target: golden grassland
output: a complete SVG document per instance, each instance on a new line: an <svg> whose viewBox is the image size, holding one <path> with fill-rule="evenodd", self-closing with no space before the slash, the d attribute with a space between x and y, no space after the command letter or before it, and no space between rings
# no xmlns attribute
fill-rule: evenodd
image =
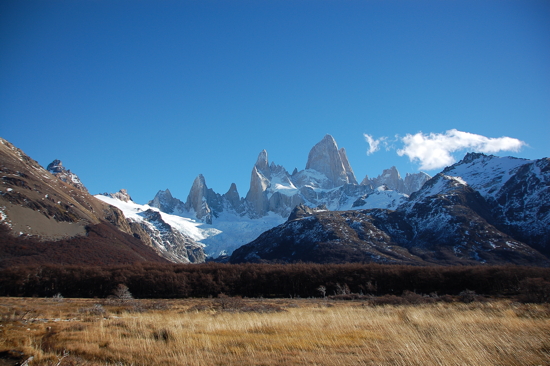
<svg viewBox="0 0 550 366"><path fill-rule="evenodd" d="M550 365L550 305L518 304L505 299L485 302L371 306L366 302L303 299L243 299L231 304L229 299L149 300L132 300L118 303L91 299L0 298L0 343L1 365L13 364L16 356L22 361L34 357L27 365L94 365L396 365Z"/></svg>

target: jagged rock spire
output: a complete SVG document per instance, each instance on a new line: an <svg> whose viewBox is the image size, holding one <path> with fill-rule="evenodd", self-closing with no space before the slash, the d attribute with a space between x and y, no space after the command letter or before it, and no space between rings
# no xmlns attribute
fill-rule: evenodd
<svg viewBox="0 0 550 366"><path fill-rule="evenodd" d="M336 142L332 136L328 134L312 148L309 154L306 169L312 169L324 174L329 179L329 186L323 188L331 188L340 186L347 183L353 183L357 184L357 181L349 163L344 149L339 151Z"/></svg>
<svg viewBox="0 0 550 366"><path fill-rule="evenodd" d="M203 175L199 174L194 181L186 202L185 205L187 210L191 211L192 209L196 214L197 218L205 221L206 223L211 224L212 222L212 215L211 210L207 202L207 192L208 188L206 185L205 179Z"/></svg>
<svg viewBox="0 0 550 366"><path fill-rule="evenodd" d="M267 171L269 169L268 154L266 150L265 149L260 152L260 153L257 159L255 166L259 170L263 172Z"/></svg>
<svg viewBox="0 0 550 366"><path fill-rule="evenodd" d="M357 181L355 175L347 157L346 150L342 147L339 151L339 155L341 159L348 178L348 183L355 184L357 184Z"/></svg>
<svg viewBox="0 0 550 366"><path fill-rule="evenodd" d="M148 202L148 205L158 208L162 211L168 213L175 214L173 213L178 213L184 210L184 206L183 202L178 199L173 197L169 189L164 190L159 190L155 196L154 199Z"/></svg>
<svg viewBox="0 0 550 366"><path fill-rule="evenodd" d="M222 196L223 198L227 203L231 209L238 213L242 213L244 211L243 202L239 194L235 183L232 183L228 191Z"/></svg>
<svg viewBox="0 0 550 366"><path fill-rule="evenodd" d="M47 170L52 174L64 172L65 170L61 161L57 159L56 159L50 163L47 167Z"/></svg>
<svg viewBox="0 0 550 366"><path fill-rule="evenodd" d="M267 196L266 191L270 184L269 178L265 176L256 164L252 169L250 185L250 188L245 199L249 206L253 211L255 216L259 217L263 216L267 213L268 207L268 200ZM265 151L264 149L257 160L259 161Z"/></svg>

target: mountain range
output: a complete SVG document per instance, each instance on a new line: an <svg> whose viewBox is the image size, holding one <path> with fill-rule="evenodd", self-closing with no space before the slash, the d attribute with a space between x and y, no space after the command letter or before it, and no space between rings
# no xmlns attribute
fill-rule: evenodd
<svg viewBox="0 0 550 366"><path fill-rule="evenodd" d="M234 183L225 194L220 194L207 187L205 176L200 175L195 179L185 202L172 196L169 190L161 190L145 205L134 203L127 191L91 196L77 176L56 160L45 169L7 141L0 139L0 153L3 185L0 190L0 226L6 254L0 266L32 260L36 262L55 260L34 250L30 256L20 256L17 250L32 241L32 248L70 248L71 244L96 238L92 233L94 229L108 230L112 235L104 235L120 251L109 257L115 263L150 260L183 263L201 263L208 257L235 262L344 262L355 261L412 264L499 264L506 263L548 265L550 252L550 159L530 160L470 153L462 160L433 177L424 173L408 174L403 179L394 166L374 178L365 177L359 184L343 148L339 148L332 136L326 135L309 153L305 169L290 173L283 167L269 161L267 151L261 151L252 168L249 191L242 198ZM133 252L127 259L121 254L130 247ZM88 244L85 250L94 251L94 245ZM98 247L106 253L104 240ZM64 257L83 257L73 253Z"/></svg>
<svg viewBox="0 0 550 366"><path fill-rule="evenodd" d="M311 206L325 206L331 210L341 210L368 205L371 199L367 198L373 194L381 195L380 190L374 189L385 185L385 190L395 192L384 194L389 197L383 201L377 200L376 207L385 204L387 209L396 207L400 200L421 187L431 177L425 173L408 174L403 180L395 167L386 170L379 176L373 179L365 177L359 185L351 167L344 148L339 149L333 136L327 135L312 148L309 154L305 169L300 171L296 169L290 174L284 167L268 161L268 152L264 149L259 155L252 169L249 189L244 199L240 196L234 183L225 194L219 194L208 188L204 177L200 175L195 179L185 203L171 196L169 190L160 191L148 204L159 209L163 212L181 215L189 215L208 224L212 224L224 213L231 213L241 217L258 218L274 213L284 218L288 217L293 208L300 204Z"/></svg>
<svg viewBox="0 0 550 366"><path fill-rule="evenodd" d="M336 142L332 136L326 135L309 153L305 169L300 171L296 169L291 174L284 167L268 161L268 151L261 151L252 168L249 189L245 197L240 197L236 185L232 184L227 192L221 195L208 188L204 175L200 175L195 179L185 202L173 197L169 189L159 191L147 205L142 206L138 209L144 211L157 208L165 218L171 215L188 219L200 223L196 228L202 233L191 237L205 245L205 252L211 257L230 254L239 247L255 239L263 232L285 222L296 205L302 204L312 207L320 207L330 210L343 210L363 208L395 208L407 198L410 193L419 189L430 177L425 173L409 174L403 179L395 167L386 170L379 176L373 179L365 177L359 185L351 167L344 148L339 149ZM127 217L132 216L132 211L126 211L127 205L109 199L108 203L115 205L124 211ZM95 196L103 201L110 194ZM134 216L133 220L142 220ZM188 229L182 231L189 233Z"/></svg>

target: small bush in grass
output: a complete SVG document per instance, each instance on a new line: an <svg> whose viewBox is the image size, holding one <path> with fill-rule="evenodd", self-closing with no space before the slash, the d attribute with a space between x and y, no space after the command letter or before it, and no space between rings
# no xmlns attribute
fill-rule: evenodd
<svg viewBox="0 0 550 366"><path fill-rule="evenodd" d="M429 302L433 302L433 299L423 297L423 296L414 292L408 291L404 291L402 297L402 298L406 303L411 304L420 304Z"/></svg>
<svg viewBox="0 0 550 366"><path fill-rule="evenodd" d="M341 294L330 296L329 295L329 299L334 300L359 300L367 298L371 298L370 297L369 295L362 295L354 293L349 293L347 294Z"/></svg>
<svg viewBox="0 0 550 366"><path fill-rule="evenodd" d="M239 311L244 312L268 313L281 312L285 311L284 309L277 305L273 304L249 304L239 309Z"/></svg>
<svg viewBox="0 0 550 366"><path fill-rule="evenodd" d="M383 295L385 296L373 297L369 300L369 303L375 306L390 305L404 305L408 303L401 297L400 297L393 295Z"/></svg>
<svg viewBox="0 0 550 366"><path fill-rule="evenodd" d="M170 310L171 308L170 304L166 303L168 302L160 301L154 301L156 302L148 303L144 304L143 307L144 309L151 310Z"/></svg>
<svg viewBox="0 0 550 366"><path fill-rule="evenodd" d="M234 311L239 309L243 307L244 303L241 297L231 297L226 295L222 293L220 293L217 298L213 301L215 305L215 306L219 307L223 311Z"/></svg>
<svg viewBox="0 0 550 366"><path fill-rule="evenodd" d="M388 305L408 305L429 304L434 303L439 301L444 302L453 302L453 298L449 295L445 295L436 297L425 295L421 295L414 292L408 291L404 291L402 296L389 295L385 295L377 297L371 296L367 303L375 306Z"/></svg>
<svg viewBox="0 0 550 366"><path fill-rule="evenodd" d="M94 315L101 316L106 314L106 311L104 307L100 304L95 304L91 307L87 308L80 308L77 312L82 313L89 315Z"/></svg>
<svg viewBox="0 0 550 366"><path fill-rule="evenodd" d="M134 300L133 296L126 285L122 284L119 284L115 290L113 292L113 298L117 300L123 301Z"/></svg>
<svg viewBox="0 0 550 366"><path fill-rule="evenodd" d="M531 305L514 303L516 304L512 304L512 307L517 317L521 318L544 319L550 319L550 306L547 304L540 306L535 307Z"/></svg>
<svg viewBox="0 0 550 366"><path fill-rule="evenodd" d="M213 306L210 304L197 304L192 306L187 309L187 312L197 312L208 311L213 310Z"/></svg>
<svg viewBox="0 0 550 366"><path fill-rule="evenodd" d="M439 296L438 299L439 301L447 303L451 303L454 302L454 298L450 295L446 294L445 295Z"/></svg>
<svg viewBox="0 0 550 366"><path fill-rule="evenodd" d="M477 296L475 292L476 291L469 290L465 290L461 292L460 292L458 297L460 302L466 303L470 303L475 301L477 300Z"/></svg>
<svg viewBox="0 0 550 366"><path fill-rule="evenodd" d="M546 303L550 302L550 282L545 280L542 278L526 278L520 282L520 293L519 300L524 303Z"/></svg>
<svg viewBox="0 0 550 366"><path fill-rule="evenodd" d="M219 310L226 312L248 312L269 313L276 312L285 311L283 308L275 304L262 302L258 303L246 302L240 297L230 297L222 293L217 296L219 297L213 300L213 308ZM194 310L199 310L197 309L191 309Z"/></svg>

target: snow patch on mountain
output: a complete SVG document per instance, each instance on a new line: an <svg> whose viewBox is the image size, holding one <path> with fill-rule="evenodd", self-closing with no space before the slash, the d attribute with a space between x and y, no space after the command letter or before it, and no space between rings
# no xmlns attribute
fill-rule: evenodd
<svg viewBox="0 0 550 366"><path fill-rule="evenodd" d="M500 157L478 153L469 153L459 162L443 170L443 174L450 176L459 177L467 184L478 191L485 197L495 197L498 193L499 189L512 177L513 177L521 166L533 163L532 160L523 159L512 157Z"/></svg>
<svg viewBox="0 0 550 366"><path fill-rule="evenodd" d="M209 226L218 233L207 236L199 241L205 245L205 251L209 256L216 257L223 255L231 254L237 248L252 241L264 232L283 223L287 219L275 213L271 212L261 218L253 219L236 215L232 213L223 212L215 221L215 228L211 225L204 224L200 227L206 229Z"/></svg>
<svg viewBox="0 0 550 366"><path fill-rule="evenodd" d="M279 215L272 213L259 219L252 219L240 216L231 212L222 212L216 221L214 226L189 217L169 214L161 211L156 207L138 204L132 201L124 201L110 196L98 195L94 197L120 209L127 219L146 225L154 225L158 231L166 230L157 223L148 221L146 212L150 210L158 212L164 222L174 229L202 245L206 254L212 257L230 253L236 248L253 240L263 232L284 222L284 218Z"/></svg>
<svg viewBox="0 0 550 366"><path fill-rule="evenodd" d="M403 203L409 198L409 196L394 190L390 190L385 186L378 186L372 193L365 195L354 201L351 207L342 207L343 210L356 209L361 209L382 208L387 209L394 210Z"/></svg>
<svg viewBox="0 0 550 366"><path fill-rule="evenodd" d="M148 205L144 205L138 204L132 201L125 202L115 198L102 195L96 195L95 197L107 203L120 209L124 214L126 218L139 222L144 221L144 212L151 210L159 212L163 220L176 228L183 234L197 241L204 239L210 235L216 234L215 230L205 230L199 227L203 224L189 218L168 214Z"/></svg>

